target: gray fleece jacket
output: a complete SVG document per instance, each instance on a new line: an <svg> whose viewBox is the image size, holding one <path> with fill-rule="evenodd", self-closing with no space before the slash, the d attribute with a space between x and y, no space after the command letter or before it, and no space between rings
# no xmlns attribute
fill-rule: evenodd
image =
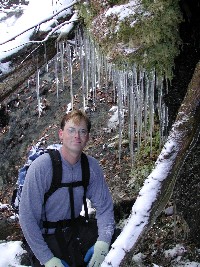
<svg viewBox="0 0 200 267"><path fill-rule="evenodd" d="M48 247L42 236L44 229L42 229L42 221L45 221L43 204L44 202L44 195L50 187L52 179L52 163L49 154L45 153L35 160L31 165L28 170L23 188L19 210L19 220L24 235L33 252L42 265L44 264L54 256ZM113 204L112 199L104 178L102 170L97 160L90 156L88 156L90 171L90 182L87 191L87 198L91 200L92 205L96 210L96 215L99 235L98 240L104 241L110 243L114 230L115 225L114 221ZM71 212L68 188L59 188L56 192L51 195L47 201L45 208L48 221L57 221L65 219L70 219ZM79 160L76 164L72 165L70 164L62 158L62 182L66 183L83 180L82 179L81 161ZM82 209L83 199L83 187L76 187L74 190L74 194L75 216L78 217Z"/></svg>

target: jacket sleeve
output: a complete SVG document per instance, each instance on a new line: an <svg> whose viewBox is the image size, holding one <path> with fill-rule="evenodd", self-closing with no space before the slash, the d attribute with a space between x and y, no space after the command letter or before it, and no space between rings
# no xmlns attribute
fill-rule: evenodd
<svg viewBox="0 0 200 267"><path fill-rule="evenodd" d="M89 157L90 171L90 181L87 192L87 196L90 200L92 204L92 205L96 210L96 214L98 229L98 233L99 235L98 240L104 241L110 244L114 232L115 224L114 218L113 203L112 198L108 187L105 180L102 169L96 159Z"/></svg>
<svg viewBox="0 0 200 267"><path fill-rule="evenodd" d="M44 194L49 186L48 182L47 177L52 177L52 170L51 161L49 155L42 155L32 163L28 170L23 188L22 193L19 209L19 219L22 230L25 238L28 244L35 255L42 264L46 263L49 260L53 257L53 255L43 238L41 229L42 207L43 209Z"/></svg>

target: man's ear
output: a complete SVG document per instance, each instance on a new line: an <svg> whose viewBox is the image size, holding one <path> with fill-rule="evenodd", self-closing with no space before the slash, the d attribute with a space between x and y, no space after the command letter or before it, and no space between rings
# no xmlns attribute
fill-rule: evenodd
<svg viewBox="0 0 200 267"><path fill-rule="evenodd" d="M59 134L59 138L62 143L63 140L63 130L61 128L58 133Z"/></svg>
<svg viewBox="0 0 200 267"><path fill-rule="evenodd" d="M88 142L90 138L90 134L88 132L87 142Z"/></svg>

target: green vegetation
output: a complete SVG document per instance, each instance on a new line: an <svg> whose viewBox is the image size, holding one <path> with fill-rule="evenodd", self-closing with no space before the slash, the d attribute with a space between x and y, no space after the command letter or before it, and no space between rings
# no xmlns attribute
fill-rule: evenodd
<svg viewBox="0 0 200 267"><path fill-rule="evenodd" d="M161 151L160 146L160 137L159 130L155 130L155 132L152 139L152 149L149 142L146 143L143 141L139 150L135 157L134 164L132 170L130 174L130 180L129 184L133 191L133 193L137 195L142 186L144 181L152 171L153 168L156 160Z"/></svg>
<svg viewBox="0 0 200 267"><path fill-rule="evenodd" d="M174 64L174 59L179 53L181 42L179 35L179 25L182 21L182 17L177 0L159 0L155 1L147 0L143 0L134 5L130 6L130 1L103 1L93 0L86 4L81 4L77 5L80 16L83 20L92 37L97 43L108 59L119 66L125 64L132 67L133 62L149 71L155 69L158 75L162 76L165 75L170 78L172 75L172 71ZM120 12L117 13L112 7L120 7L123 3L126 16L122 19L120 16ZM105 14L108 10L113 12Z"/></svg>

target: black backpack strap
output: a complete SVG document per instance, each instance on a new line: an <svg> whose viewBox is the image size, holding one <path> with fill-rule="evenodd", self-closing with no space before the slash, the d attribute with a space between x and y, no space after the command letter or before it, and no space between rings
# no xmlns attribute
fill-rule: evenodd
<svg viewBox="0 0 200 267"><path fill-rule="evenodd" d="M87 188L87 187L89 184L90 176L90 172L88 159L85 153L82 153L81 156L81 161L82 175L82 179L84 188L88 189Z"/></svg>
<svg viewBox="0 0 200 267"><path fill-rule="evenodd" d="M48 191L45 193L44 198L44 205L45 205L47 200L57 189L61 187L62 175L62 163L61 156L59 151L55 149L48 149L48 152L50 156L52 163L52 167L53 173L51 185Z"/></svg>
<svg viewBox="0 0 200 267"><path fill-rule="evenodd" d="M69 189L70 200L71 212L71 220L75 219L74 212L74 202L73 189L74 187L83 186L84 188L83 202L84 206L86 220L87 219L89 218L87 204L86 200L86 196L87 186L89 185L90 175L89 163L86 154L82 153L81 156L82 179L82 181L73 182L69 183L62 183L62 163L61 156L59 151L54 149L49 149L48 152L51 158L53 171L52 183L48 191L45 193L44 198L44 206L45 206L47 199L59 188L64 187L68 187ZM56 228L57 225L64 225L66 224L61 221L55 222L53 223L47 221L47 220L43 222L44 229L45 228ZM68 220L65 221L67 221L67 225L69 224Z"/></svg>
<svg viewBox="0 0 200 267"><path fill-rule="evenodd" d="M81 155L81 160L82 178L82 186L84 187L83 204L84 204L85 216L88 221L89 218L87 205L86 196L87 187L89 184L90 176L90 172L88 159L86 155L83 152ZM70 184L69 189L70 200L71 210L71 219L74 220L75 220L74 202L74 199L73 186L74 185Z"/></svg>
<svg viewBox="0 0 200 267"><path fill-rule="evenodd" d="M89 184L90 176L90 171L89 164L87 156L83 153L81 155L81 162L82 174L82 178L84 190L83 201L85 213L85 216L88 221L89 218L87 205L86 198L86 194L87 188Z"/></svg>
<svg viewBox="0 0 200 267"><path fill-rule="evenodd" d="M68 187L70 197L71 213L71 220L62 220L55 222L51 222L47 221L43 221L43 226L46 230L45 231L46 235L48 233L48 229L52 228L56 228L55 233L56 239L59 245L59 247L63 257L67 262L67 257L65 249L67 247L70 240L72 237L76 242L76 234L77 232L74 213L74 199L73 188L79 186L84 186L83 204L84 202L85 215L86 219L89 219L86 198L86 192L90 177L90 173L89 164L87 156L82 152L81 157L82 181L80 181L69 183L62 183L62 162L60 153L56 150L50 150L48 151L52 161L53 174L52 181L50 188L44 197L44 205L49 197L60 187ZM72 230L68 242L65 239L63 232L63 228L70 227L68 226L72 226ZM83 266L79 264L77 265L76 253L77 245L73 249L73 255L69 255L72 257L72 263L73 261L72 267L77 266ZM45 216L46 218L46 213Z"/></svg>

